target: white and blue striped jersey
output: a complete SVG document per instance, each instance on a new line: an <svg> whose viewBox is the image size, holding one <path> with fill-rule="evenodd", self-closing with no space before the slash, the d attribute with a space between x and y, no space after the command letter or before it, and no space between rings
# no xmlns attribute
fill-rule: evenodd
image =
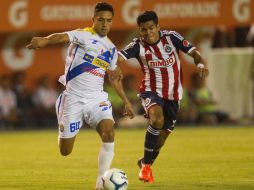
<svg viewBox="0 0 254 190"><path fill-rule="evenodd" d="M117 59L117 51L115 46L110 40L107 36L103 37L99 36L94 30L93 28L86 28L65 32L68 34L70 42L66 59L65 70L65 74L60 77L59 81L65 85L67 93L74 94L81 97L86 97L103 91L104 77L107 69L112 70L116 69Z"/></svg>

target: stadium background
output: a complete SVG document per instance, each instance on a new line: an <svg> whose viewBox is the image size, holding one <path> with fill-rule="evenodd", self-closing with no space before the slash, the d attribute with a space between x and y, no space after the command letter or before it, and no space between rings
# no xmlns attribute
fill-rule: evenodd
<svg viewBox="0 0 254 190"><path fill-rule="evenodd" d="M150 185L141 183L137 180L138 169L135 162L143 152L144 128L138 129L119 129L116 133L116 153L112 166L123 169L127 174L130 182L129 190L151 189L162 190L174 189L181 190L233 190L254 190L254 184L254 158L253 107L254 39L254 0L182 0L178 1L170 0L109 0L115 6L115 16L112 30L109 36L119 49L125 46L138 32L135 21L137 15L141 10L150 9L157 11L162 29L176 30L199 48L209 65L210 75L206 83L214 96L217 108L226 112L234 119L234 123L223 123L219 125L209 122L197 125L192 122L184 122L181 128L178 122L176 131L167 141L154 167L155 184ZM11 125L5 126L0 113L0 190L32 190L93 189L97 172L97 164L96 160L100 144L99 138L93 130L80 130L72 155L62 158L58 152L57 139L57 129L54 106L45 112L50 115L41 112L44 108L27 103L27 95L36 102L33 96L37 89L40 82L49 82L51 88L58 92L62 90L62 86L56 85L57 78L63 73L66 47L60 46L50 47L36 51L30 51L25 48L33 36L45 36L51 33L64 31L91 26L91 18L95 1L87 0L0 0L0 90L2 87L4 78L9 78L18 89L23 89L23 93L16 107L21 123L15 123L15 128ZM132 60L125 65L121 65L127 81L126 86L132 90L128 97L135 96L142 74L137 63ZM195 68L190 59L182 55L184 88L190 91L193 87L191 81ZM121 120L121 113L115 113L119 119L118 124L125 126L146 126L142 115L135 121ZM0 95L0 107L4 107L10 102L3 100ZM54 100L46 99L46 105L54 105ZM25 130L17 131L11 129L27 129L39 128L44 130ZM112 90L107 86L109 93L116 99ZM28 122L29 126L23 126L22 122ZM31 122L35 117L38 121ZM120 103L116 101L114 107ZM122 111L121 105L118 111ZM54 122L42 122L50 120Z"/></svg>
<svg viewBox="0 0 254 190"><path fill-rule="evenodd" d="M113 26L109 36L119 49L125 46L132 39L137 36L136 17L139 12L143 10L150 9L157 11L160 21L160 26L164 29L176 30L199 48L209 65L211 73L208 79L207 84L211 90L217 102L218 109L228 112L234 119L253 118L253 79L251 75L253 71L253 50L250 43L247 40L247 35L251 26L254 21L254 2L249 0L220 1L218 0L184 0L180 1L162 0L156 1L148 0L114 1L108 1L113 4L115 8L115 14ZM6 0L1 1L0 48L0 75L10 75L18 71L25 73L24 86L32 92L36 89L38 78L46 74L50 81L51 86L55 87L57 78L63 73L66 47L61 46L51 47L37 51L30 51L24 47L33 36L45 36L54 32L60 32L88 26L91 26L91 17L93 13L94 1L88 0L84 1L80 0L67 1L47 0L30 1L22 0ZM183 79L185 89L191 89L191 76L194 72L195 68L191 61L182 55L183 71ZM138 89L138 84L143 76L137 63L131 60L124 67L123 71L125 75L131 74L135 76L134 84L135 88Z"/></svg>

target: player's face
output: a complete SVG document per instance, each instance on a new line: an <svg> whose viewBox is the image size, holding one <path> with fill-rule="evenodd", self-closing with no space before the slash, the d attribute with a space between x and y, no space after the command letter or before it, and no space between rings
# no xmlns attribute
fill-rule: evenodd
<svg viewBox="0 0 254 190"><path fill-rule="evenodd" d="M93 27L96 32L101 36L106 36L110 30L112 25L113 16L112 12L108 11L101 11L97 13L96 13L93 18Z"/></svg>
<svg viewBox="0 0 254 190"><path fill-rule="evenodd" d="M160 27L153 22L155 21L146 21L148 22L141 23L139 27L140 34L144 41L148 43L148 44L152 44L157 42L159 39L159 33Z"/></svg>

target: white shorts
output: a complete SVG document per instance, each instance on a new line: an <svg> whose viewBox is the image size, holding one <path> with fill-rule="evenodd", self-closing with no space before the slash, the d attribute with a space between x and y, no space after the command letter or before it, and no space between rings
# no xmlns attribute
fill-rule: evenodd
<svg viewBox="0 0 254 190"><path fill-rule="evenodd" d="M75 136L79 131L82 126L84 120L89 126L96 128L100 121L104 119L109 119L114 121L112 114L112 107L107 94L108 93L102 92L99 94L95 94L93 98L84 98L78 97L74 95L63 92L58 98L56 102L56 111L59 127L59 138L71 138Z"/></svg>

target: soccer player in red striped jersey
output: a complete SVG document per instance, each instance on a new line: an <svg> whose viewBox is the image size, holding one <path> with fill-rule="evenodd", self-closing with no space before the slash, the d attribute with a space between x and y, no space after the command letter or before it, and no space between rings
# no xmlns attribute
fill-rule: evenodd
<svg viewBox="0 0 254 190"><path fill-rule="evenodd" d="M206 64L197 49L183 37L178 33L174 31L164 30L160 30L158 22L158 17L154 11L145 11L138 16L137 23L139 27L140 37L135 39L128 45L124 49L119 52L118 62L133 58L137 59L144 74L144 77L140 86L140 97L147 116L150 120L150 124L147 129L145 138L144 151L144 157L139 160L138 162L141 169L139 173L139 179L150 183L154 182L151 169L152 164L157 157L161 148L164 144L168 136L174 128L179 107L179 101L181 100L183 91L182 86L182 73L179 55L179 51L182 51L192 57L201 78L205 78L208 74L208 69Z"/></svg>

